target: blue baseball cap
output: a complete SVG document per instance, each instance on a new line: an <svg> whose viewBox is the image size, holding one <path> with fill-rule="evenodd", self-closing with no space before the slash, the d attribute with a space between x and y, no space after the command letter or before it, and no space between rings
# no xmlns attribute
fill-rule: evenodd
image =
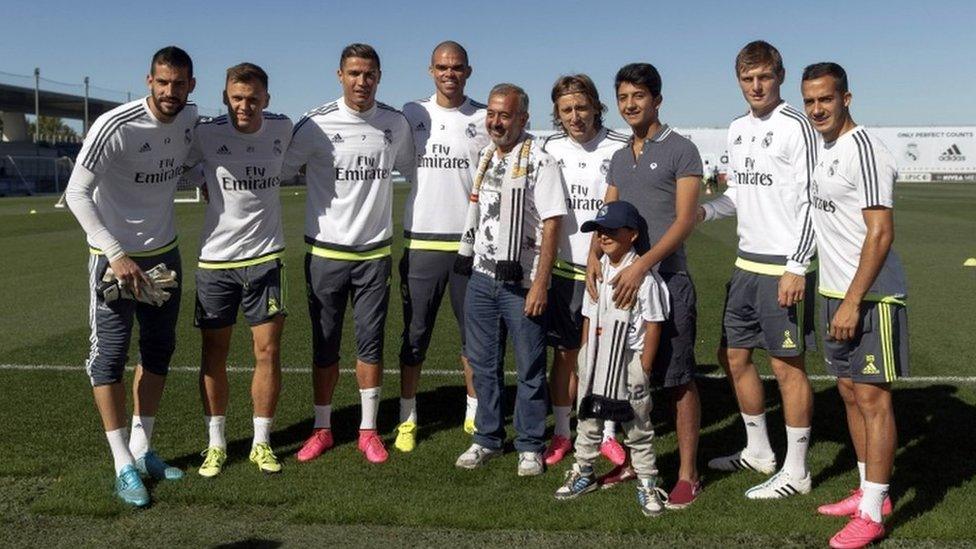
<svg viewBox="0 0 976 549"><path fill-rule="evenodd" d="M646 224L634 205L625 201L615 201L602 206L594 219L584 222L580 229L583 232L590 232L595 231L599 228L614 229L626 227L641 231Z"/></svg>

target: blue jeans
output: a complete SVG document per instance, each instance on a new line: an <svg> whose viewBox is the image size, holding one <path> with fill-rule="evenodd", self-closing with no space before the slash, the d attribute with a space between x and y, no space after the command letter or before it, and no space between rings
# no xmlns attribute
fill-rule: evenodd
<svg viewBox="0 0 976 549"><path fill-rule="evenodd" d="M466 351L473 374L473 381L478 400L478 406L475 419L476 431L474 442L491 449L501 449L505 436L503 408L504 376L502 355L504 348L502 322L511 336L516 358L517 386L514 426L517 432L515 447L518 451L543 452L545 445L545 423L548 410L548 396L546 378L546 315L526 318L524 311L527 290L516 285L495 280L483 274L475 272L471 276L466 293L465 306Z"/></svg>

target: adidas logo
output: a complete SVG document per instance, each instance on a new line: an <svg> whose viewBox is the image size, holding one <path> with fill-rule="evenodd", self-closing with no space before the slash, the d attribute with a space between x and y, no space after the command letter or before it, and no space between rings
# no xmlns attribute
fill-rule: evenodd
<svg viewBox="0 0 976 549"><path fill-rule="evenodd" d="M862 375L876 375L880 373L875 364L875 355L865 355L866 364L862 370Z"/></svg>
<svg viewBox="0 0 976 549"><path fill-rule="evenodd" d="M754 422L751 421L747 423L747 426L751 427L755 427L758 425Z"/></svg>
<svg viewBox="0 0 976 549"><path fill-rule="evenodd" d="M150 144L146 141L140 148L138 152L141 153L149 152L152 150Z"/></svg>
<svg viewBox="0 0 976 549"><path fill-rule="evenodd" d="M957 144L953 144L944 152L939 156L939 161L965 161L967 157L963 155L960 149Z"/></svg>
<svg viewBox="0 0 976 549"><path fill-rule="evenodd" d="M742 142L742 136L740 135L739 134L735 140L734 139L733 145L740 145Z"/></svg>
<svg viewBox="0 0 976 549"><path fill-rule="evenodd" d="M803 443L808 442L808 437L804 436L797 440L798 443Z"/></svg>
<svg viewBox="0 0 976 549"><path fill-rule="evenodd" d="M276 299L272 297L268 301L268 315L278 313L279 309Z"/></svg>
<svg viewBox="0 0 976 549"><path fill-rule="evenodd" d="M795 349L796 345L791 336L790 331L784 331L784 339L782 345L782 349Z"/></svg>
<svg viewBox="0 0 976 549"><path fill-rule="evenodd" d="M331 141L334 143L341 143L344 141L341 135L337 133L338 134L335 134Z"/></svg>
<svg viewBox="0 0 976 549"><path fill-rule="evenodd" d="M426 125L421 121L415 126L416 131L426 131Z"/></svg>
<svg viewBox="0 0 976 549"><path fill-rule="evenodd" d="M230 149L224 144L219 147L216 152L218 154L222 154L226 155L231 153Z"/></svg>

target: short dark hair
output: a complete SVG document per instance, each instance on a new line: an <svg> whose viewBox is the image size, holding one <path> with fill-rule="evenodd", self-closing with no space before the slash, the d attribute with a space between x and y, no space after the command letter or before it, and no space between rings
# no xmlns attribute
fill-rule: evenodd
<svg viewBox="0 0 976 549"><path fill-rule="evenodd" d="M735 65L735 69L737 75L744 70L768 65L771 66L775 74L779 76L785 75L785 70L780 52L773 46L767 42L762 40L757 40L751 42L744 46L736 56Z"/></svg>
<svg viewBox="0 0 976 549"><path fill-rule="evenodd" d="M175 68L186 68L191 78L193 77L193 66L192 59L186 51L176 46L167 46L157 51L153 56L151 61L150 70L151 75L155 75L155 67L157 64L169 66Z"/></svg>
<svg viewBox="0 0 976 549"><path fill-rule="evenodd" d="M368 44L358 43L352 43L343 48L340 57L340 69L342 68L345 60L352 57L373 60L376 64L378 70L380 67L380 59L378 54L374 48Z"/></svg>
<svg viewBox="0 0 976 549"><path fill-rule="evenodd" d="M646 63L631 63L621 68L617 73L615 79L615 91L619 91L619 87L623 82L646 87L654 98L659 97L662 89L662 81L659 72L652 64Z"/></svg>
<svg viewBox="0 0 976 549"><path fill-rule="evenodd" d="M808 65L804 70L802 76L802 81L806 81L816 79L825 76L833 76L835 83L835 89L843 95L849 91L847 74L843 67L836 63L832 62L821 62Z"/></svg>
<svg viewBox="0 0 976 549"><path fill-rule="evenodd" d="M465 48L459 43L455 41L451 40L447 40L441 42L434 47L431 54L432 59L436 52L442 48L450 48L460 53L464 58L464 64L467 65L469 64L468 54Z"/></svg>
<svg viewBox="0 0 976 549"><path fill-rule="evenodd" d="M557 102L558 98L565 95L578 93L587 97L596 112L596 116L595 120L597 128L603 128L603 114L607 109L605 105L601 103L598 91L594 83L591 78L584 74L576 74L574 75L567 75L559 77L553 86L551 93L551 99L553 103L553 121L554 125L557 129L561 129L561 123L558 112Z"/></svg>
<svg viewBox="0 0 976 549"><path fill-rule="evenodd" d="M260 82L267 91L268 87L268 75L260 66L247 62L243 62L228 68L226 72L226 79L225 83L235 82L248 83Z"/></svg>

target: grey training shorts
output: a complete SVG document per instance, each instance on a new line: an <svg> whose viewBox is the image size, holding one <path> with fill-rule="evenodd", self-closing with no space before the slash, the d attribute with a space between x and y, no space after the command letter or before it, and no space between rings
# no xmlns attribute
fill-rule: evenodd
<svg viewBox="0 0 976 549"><path fill-rule="evenodd" d="M728 284L723 316L721 346L727 348L753 349L758 348L765 349L769 355L777 357L791 357L802 356L807 348L815 348L816 342L814 319L814 301L816 293L816 272L806 273L804 300L787 308L781 307L778 302L779 276L760 274L736 268Z"/></svg>
<svg viewBox="0 0 976 549"><path fill-rule="evenodd" d="M195 275L196 285L196 302L194 320L194 325L203 329L217 329L233 325L236 321L238 309L242 308L245 319L251 327L268 322L277 316L287 314L285 306L286 298L285 268L280 259L273 259L254 265L223 269L198 268Z"/></svg>
<svg viewBox="0 0 976 549"><path fill-rule="evenodd" d="M820 303L825 365L828 372L836 377L849 378L856 383L890 383L899 377L909 377L908 348L908 328L906 307L902 304L864 301L861 305L859 326L852 340L842 342L830 338L827 327L843 300L820 295Z"/></svg>
<svg viewBox="0 0 976 549"><path fill-rule="evenodd" d="M365 260L341 260L321 257L307 252L305 260L305 270L309 310L311 319L314 365L320 367L337 365L339 361L343 320L347 304L351 298L353 306L354 329L358 360L370 364L378 364L382 362L392 260L389 256Z"/></svg>
<svg viewBox="0 0 976 549"><path fill-rule="evenodd" d="M404 324L400 354L400 362L407 366L415 366L424 362L431 340L437 315L445 292L449 292L451 305L455 319L460 329L461 345L461 353L464 354L465 332L463 322L463 306L469 277L452 272L457 253L453 252L413 249L406 248L399 265L401 283L400 290L403 308L403 320Z"/></svg>

